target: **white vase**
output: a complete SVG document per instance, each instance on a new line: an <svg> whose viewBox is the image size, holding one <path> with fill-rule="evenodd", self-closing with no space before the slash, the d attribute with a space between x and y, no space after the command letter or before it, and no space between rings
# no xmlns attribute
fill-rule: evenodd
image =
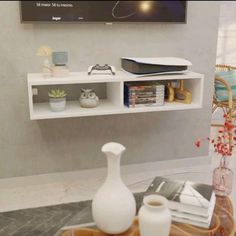
<svg viewBox="0 0 236 236"><path fill-rule="evenodd" d="M51 71L52 73L51 68L51 64L48 57L45 57L43 62L43 66L42 70L43 72L43 76L46 77L46 78L51 76Z"/></svg>
<svg viewBox="0 0 236 236"><path fill-rule="evenodd" d="M135 200L133 195L123 182L120 176L120 159L122 154L125 150L125 147L120 144L116 143L106 143L102 148L102 152L106 153L108 164L108 170L107 177L104 183L95 195L92 204L92 212L93 218L98 228L102 231L109 234L118 234L126 231L131 226L135 216L136 210L136 205Z"/></svg>
<svg viewBox="0 0 236 236"><path fill-rule="evenodd" d="M169 236L170 229L171 225L171 215L170 211L168 207L168 200L165 198L161 196L157 195L150 195L145 197L143 201L143 205L140 209L138 214L140 231L140 236Z"/></svg>

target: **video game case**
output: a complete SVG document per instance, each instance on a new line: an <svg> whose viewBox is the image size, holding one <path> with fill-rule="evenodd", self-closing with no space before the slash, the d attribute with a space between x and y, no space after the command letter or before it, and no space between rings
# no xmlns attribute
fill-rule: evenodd
<svg viewBox="0 0 236 236"><path fill-rule="evenodd" d="M145 93L141 92L141 93L133 91L131 92L126 93L127 96L135 95L138 96L144 96L142 95L147 96L155 96L160 94L164 95L164 93L162 92L155 92L157 91L150 93Z"/></svg>
<svg viewBox="0 0 236 236"><path fill-rule="evenodd" d="M127 86L128 90L130 91L134 91L139 92L137 91L142 92L151 92L160 91L164 91L164 85L158 86L160 85L154 85L150 87L143 87L139 88L135 87L131 87Z"/></svg>
<svg viewBox="0 0 236 236"><path fill-rule="evenodd" d="M156 102L164 100L162 97L156 96L141 97L133 96L134 97L130 97L128 100L129 102L133 102L133 101L137 102L142 101L149 101L151 100Z"/></svg>
<svg viewBox="0 0 236 236"><path fill-rule="evenodd" d="M138 90L136 91L140 90L138 91L143 90L147 90L151 89L150 90L154 89L158 90L160 89L164 90L164 87L166 87L162 84L158 84L142 85L136 85L129 83L125 83L125 86L129 88L131 90Z"/></svg>
<svg viewBox="0 0 236 236"><path fill-rule="evenodd" d="M135 99L135 103L144 103L151 102L155 103L157 101L156 97L151 97L153 98L141 98ZM132 101L131 99L130 101Z"/></svg>
<svg viewBox="0 0 236 236"><path fill-rule="evenodd" d="M144 95L142 94L154 95L156 94L156 90L154 88L148 89L138 89L140 90L135 89L131 89L127 86L125 84L124 89L124 96L126 99L135 94L136 95L140 94L141 96L141 94Z"/></svg>
<svg viewBox="0 0 236 236"><path fill-rule="evenodd" d="M164 104L164 102L162 98L161 100L157 98L148 98L146 99L140 99L134 100L130 100L124 105L127 105L129 107L138 107L138 105L150 105L152 104L154 106L160 106Z"/></svg>
<svg viewBox="0 0 236 236"><path fill-rule="evenodd" d="M125 105L129 107L131 107L129 106L135 107L135 104L149 104L151 103L157 105L155 106L160 106L164 104L164 99L162 96L161 98L157 97L151 97L147 98L137 98L131 99L133 98L125 100Z"/></svg>
<svg viewBox="0 0 236 236"><path fill-rule="evenodd" d="M134 89L126 88L127 93L136 93L143 94L147 93L151 94L155 94L157 91L155 88L149 89L138 90Z"/></svg>
<svg viewBox="0 0 236 236"><path fill-rule="evenodd" d="M145 93L133 92L129 92L128 95L130 97L132 96L143 97L141 96L146 97L151 96L149 97L154 96L164 96L164 92L160 91L162 92Z"/></svg>
<svg viewBox="0 0 236 236"><path fill-rule="evenodd" d="M156 107L161 106L164 104L152 103L146 103L142 104L136 104L132 105L132 104L127 105L128 108L132 108L147 107Z"/></svg>

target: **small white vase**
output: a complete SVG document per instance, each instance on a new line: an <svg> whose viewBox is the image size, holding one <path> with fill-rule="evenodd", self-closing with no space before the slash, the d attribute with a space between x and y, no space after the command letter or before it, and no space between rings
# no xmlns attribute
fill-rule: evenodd
<svg viewBox="0 0 236 236"><path fill-rule="evenodd" d="M102 152L106 153L108 164L108 172L107 177L104 183L95 195L92 204L92 212L93 218L98 228L102 231L108 234L118 234L126 231L131 226L135 216L136 210L136 205L135 200L133 195L123 182L120 176L120 159L122 154L125 150L125 147L120 144L116 143L106 143L102 148Z"/></svg>
<svg viewBox="0 0 236 236"><path fill-rule="evenodd" d="M45 57L43 63L42 69L43 73L43 76L47 78L51 76L51 72L52 72L51 68L51 64L48 57Z"/></svg>
<svg viewBox="0 0 236 236"><path fill-rule="evenodd" d="M168 200L165 198L161 196L157 195L150 195L145 197L143 201L143 205L140 209L138 214L140 231L140 236L169 236L170 229L171 225L171 215L170 211L168 207Z"/></svg>

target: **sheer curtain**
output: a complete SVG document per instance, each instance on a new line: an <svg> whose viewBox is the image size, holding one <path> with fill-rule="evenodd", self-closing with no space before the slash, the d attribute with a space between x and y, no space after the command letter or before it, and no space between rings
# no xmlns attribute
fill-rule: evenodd
<svg viewBox="0 0 236 236"><path fill-rule="evenodd" d="M219 64L228 64L234 66L236 66L236 2L234 1L221 1L220 6L220 15L219 24L218 41L217 54L217 58L216 63Z"/></svg>

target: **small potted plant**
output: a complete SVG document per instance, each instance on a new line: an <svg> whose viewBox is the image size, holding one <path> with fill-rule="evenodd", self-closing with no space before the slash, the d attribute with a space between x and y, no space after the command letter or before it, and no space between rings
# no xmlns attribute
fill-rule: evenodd
<svg viewBox="0 0 236 236"><path fill-rule="evenodd" d="M231 118L226 115L224 115L224 123L223 127L218 130L218 134L216 138L212 139L208 138L206 138L214 147L214 152L220 156L220 165L214 169L213 174L213 187L216 194L216 195L221 196L226 196L230 194L232 190L233 180L233 173L232 169L229 167L229 161L236 146L236 129L234 123L234 122ZM195 141L195 146L199 148L201 145L201 139L199 139Z"/></svg>
<svg viewBox="0 0 236 236"><path fill-rule="evenodd" d="M49 99L49 103L50 107L53 112L58 112L63 111L65 110L66 102L66 95L67 95L65 91L58 88L57 89L53 89L48 93Z"/></svg>

